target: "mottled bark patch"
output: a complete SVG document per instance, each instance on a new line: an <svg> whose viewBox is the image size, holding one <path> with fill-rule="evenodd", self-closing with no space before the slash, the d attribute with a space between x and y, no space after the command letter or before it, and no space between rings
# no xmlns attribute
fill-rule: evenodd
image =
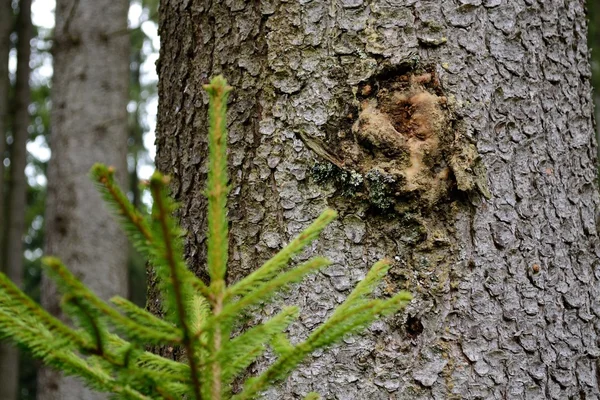
<svg viewBox="0 0 600 400"><path fill-rule="evenodd" d="M455 199L458 192L478 192L487 196L485 172L475 145L466 140L461 121L456 115L454 97L447 97L437 76L434 65L401 73L385 73L355 88L357 112L348 116L352 122L347 129L341 128L327 146L301 135L304 141L326 164L317 164L313 169L313 175L318 182L335 182L344 196L359 194L364 196L378 209L385 210L393 208L402 212L417 209L428 209L437 204Z"/></svg>

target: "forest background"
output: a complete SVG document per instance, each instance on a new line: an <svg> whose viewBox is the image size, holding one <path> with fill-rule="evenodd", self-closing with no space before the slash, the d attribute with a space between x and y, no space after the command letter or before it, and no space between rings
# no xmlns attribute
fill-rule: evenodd
<svg viewBox="0 0 600 400"><path fill-rule="evenodd" d="M10 190L24 190L26 200L24 229L22 233L23 255L22 288L33 298L39 301L41 281L41 258L43 254L45 226L44 222L47 184L46 170L50 155L49 141L50 133L51 90L53 71L52 53L55 4L54 0L36 0L31 3L32 40L31 44L29 89L30 99L27 109L29 117L24 189L12 183L11 161L15 159L16 148L13 129L17 105L16 99L18 28L20 2L12 0L10 47L8 63L9 83L8 93L0 93L8 102L5 124L6 134L4 146L0 146L0 162L3 166L0 204L2 211L0 222L0 265L6 265L7 250L11 245L8 233L8 216L16 211L9 206ZM129 58L129 84L127 157L130 198L136 205L143 201L137 183L141 179L149 178L154 170L154 131L157 103L157 78L155 63L158 57L159 38L157 32L158 0L130 0L127 32L121 33L129 36L130 45ZM145 262L132 249L129 253L129 298L139 305L144 305L146 297L145 276ZM35 399L39 362L22 353L19 362L19 382L18 399Z"/></svg>

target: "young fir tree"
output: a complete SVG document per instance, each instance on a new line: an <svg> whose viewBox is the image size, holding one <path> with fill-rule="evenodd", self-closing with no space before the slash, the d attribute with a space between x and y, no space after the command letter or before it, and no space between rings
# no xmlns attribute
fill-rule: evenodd
<svg viewBox="0 0 600 400"><path fill-rule="evenodd" d="M119 399L147 399L244 400L257 398L265 389L283 380L314 351L328 346L368 325L381 316L395 312L411 300L410 293L401 292L388 299L370 299L369 295L389 270L389 261L377 262L346 299L321 326L314 330L303 342L293 345L283 332L298 316L298 307L289 306L271 319L236 335L236 323L249 308L268 301L279 291L330 264L325 258L317 257L292 268L286 268L290 260L310 243L337 216L333 210L326 210L320 217L265 264L237 283L228 286L225 281L228 252L228 225L226 205L228 191L227 162L226 102L230 88L222 77L216 77L205 88L210 96L209 169L206 195L208 199L208 242L207 265L211 283L207 285L187 268L183 258L182 233L172 215L176 206L167 194L168 178L156 172L149 181L153 201L151 215L145 216L135 209L114 182L113 168L95 164L91 173L105 199L114 209L132 242L155 268L163 298L165 319L161 319L120 297L114 297L110 306L85 287L57 258L46 257L44 261L47 272L54 278L64 295L62 305L77 327L71 328L52 316L24 294L4 275L0 274L0 335L29 350L46 363L69 374L79 376L93 389L113 393ZM242 390L234 395L231 385L269 346L278 357L263 373L246 380ZM145 351L147 345L181 346L186 354L186 362L176 362ZM305 399L318 399L317 393L311 393Z"/></svg>

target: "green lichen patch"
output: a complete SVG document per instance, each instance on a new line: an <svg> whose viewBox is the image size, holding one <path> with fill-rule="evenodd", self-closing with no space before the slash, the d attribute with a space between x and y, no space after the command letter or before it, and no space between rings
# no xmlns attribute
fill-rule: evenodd
<svg viewBox="0 0 600 400"><path fill-rule="evenodd" d="M364 176L355 171L349 171L341 168L332 163L317 163L312 167L311 171L313 178L317 183L323 184L332 182L336 184L342 195L346 197L352 197L363 190L364 186Z"/></svg>
<svg viewBox="0 0 600 400"><path fill-rule="evenodd" d="M368 186L369 199L372 204L379 209L384 210L391 208L394 204L393 200L394 196L393 189L396 182L393 176L377 170L371 170L365 176Z"/></svg>

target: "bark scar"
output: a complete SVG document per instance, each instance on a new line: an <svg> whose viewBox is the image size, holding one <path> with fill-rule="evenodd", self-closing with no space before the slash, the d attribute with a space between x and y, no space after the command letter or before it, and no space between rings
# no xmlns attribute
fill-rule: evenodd
<svg viewBox="0 0 600 400"><path fill-rule="evenodd" d="M477 192L489 198L485 169L475 146L466 139L463 126L454 111L455 100L445 95L433 66L425 69L373 81L356 90L359 107L358 114L348 132L340 132L326 144L301 132L300 137L306 146L321 158L343 171L360 174L372 203L383 210L402 203L404 209L409 198L420 208L427 208L456 196L456 192Z"/></svg>

